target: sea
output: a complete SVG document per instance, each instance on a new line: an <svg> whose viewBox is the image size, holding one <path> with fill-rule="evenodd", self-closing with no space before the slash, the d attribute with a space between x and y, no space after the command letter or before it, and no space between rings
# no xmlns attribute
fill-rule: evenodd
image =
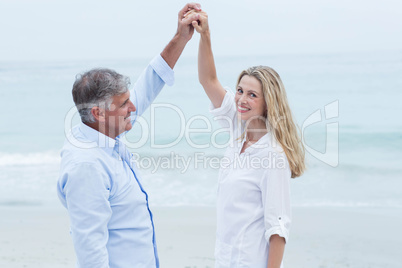
<svg viewBox="0 0 402 268"><path fill-rule="evenodd" d="M242 70L255 65L267 65L275 69L282 78L293 114L300 128L306 150L307 169L304 175L291 181L292 205L304 207L349 207L402 208L402 54L401 50L320 54L288 54L257 56L226 56L216 57L216 66L221 84L233 90L238 76ZM61 206L56 193L56 184L59 176L60 154L67 132L80 121L71 96L72 85L77 74L95 67L106 67L130 77L133 85L151 58L144 57L119 60L11 62L0 61L0 97L2 109L0 120L0 206ZM166 86L151 106L125 137L125 141L135 156L145 188L149 192L151 206L215 206L219 164L229 140L228 135L209 114L210 103L198 81L196 57L181 57L175 68L175 86Z"/></svg>

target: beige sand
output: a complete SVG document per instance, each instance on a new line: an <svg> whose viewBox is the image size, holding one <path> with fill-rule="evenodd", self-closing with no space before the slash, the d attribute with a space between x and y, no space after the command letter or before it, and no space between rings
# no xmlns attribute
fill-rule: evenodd
<svg viewBox="0 0 402 268"><path fill-rule="evenodd" d="M284 264L286 268L345 267L351 267L355 268L364 267L402 267L402 258L399 254L401 249L402 237L400 229L402 225L402 209L312 208L293 208L293 225L289 242L286 248ZM37 206L0 206L2 218L0 222L0 267L10 268L19 267L42 268L75 267L75 257L69 234L68 219L65 209L61 207L48 208ZM162 268L205 268L214 266L213 254L215 231L215 212L213 207L159 207L153 209L155 217L155 222L160 259Z"/></svg>

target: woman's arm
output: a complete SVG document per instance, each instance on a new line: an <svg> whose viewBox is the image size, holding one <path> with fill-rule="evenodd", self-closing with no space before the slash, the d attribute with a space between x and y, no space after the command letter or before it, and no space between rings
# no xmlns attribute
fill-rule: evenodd
<svg viewBox="0 0 402 268"><path fill-rule="evenodd" d="M267 268L280 268L283 257L285 245L285 239L275 234L270 237L269 241L269 246L268 263Z"/></svg>
<svg viewBox="0 0 402 268"><path fill-rule="evenodd" d="M283 259L285 244L288 240L291 223L290 188L291 172L287 164L285 167L277 165L274 165L267 169L261 179L260 186L262 201L264 212L265 236L267 243L269 243L268 261L267 268L279 268ZM276 157L277 163L282 160L286 161L286 157L284 153L280 153L277 151Z"/></svg>
<svg viewBox="0 0 402 268"><path fill-rule="evenodd" d="M200 38L198 60L198 66L199 80L205 91L215 108L219 108L221 105L225 95L226 91L222 86L219 81L217 77L215 66L214 59L211 46L211 41L209 28L208 21L208 14L202 11L199 13L199 17L198 21L193 21L193 25L197 32L200 33Z"/></svg>

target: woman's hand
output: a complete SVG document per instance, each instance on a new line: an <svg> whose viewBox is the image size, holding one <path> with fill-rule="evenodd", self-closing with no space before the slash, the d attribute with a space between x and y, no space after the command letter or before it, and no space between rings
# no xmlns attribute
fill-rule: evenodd
<svg viewBox="0 0 402 268"><path fill-rule="evenodd" d="M201 34L208 32L209 32L208 17L207 13L205 11L189 10L184 16L184 18L186 18L190 16L193 16L193 14L198 14L198 20L197 20L192 21L192 25L197 32Z"/></svg>

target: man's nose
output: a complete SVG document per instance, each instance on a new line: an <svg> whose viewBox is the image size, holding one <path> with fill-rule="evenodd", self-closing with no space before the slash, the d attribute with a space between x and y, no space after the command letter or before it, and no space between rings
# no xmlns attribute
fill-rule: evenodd
<svg viewBox="0 0 402 268"><path fill-rule="evenodd" d="M136 110L136 108L134 104L130 101L130 108L129 106L130 112L135 112Z"/></svg>

